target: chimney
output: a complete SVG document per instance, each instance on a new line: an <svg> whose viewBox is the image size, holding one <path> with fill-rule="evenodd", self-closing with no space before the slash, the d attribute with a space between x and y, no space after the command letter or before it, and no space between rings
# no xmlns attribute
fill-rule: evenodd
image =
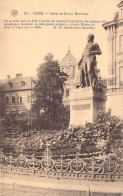
<svg viewBox="0 0 123 196"><path fill-rule="evenodd" d="M8 80L10 77L10 75L7 75Z"/></svg>
<svg viewBox="0 0 123 196"><path fill-rule="evenodd" d="M16 73L16 78L22 78L22 73L18 73L17 75Z"/></svg>

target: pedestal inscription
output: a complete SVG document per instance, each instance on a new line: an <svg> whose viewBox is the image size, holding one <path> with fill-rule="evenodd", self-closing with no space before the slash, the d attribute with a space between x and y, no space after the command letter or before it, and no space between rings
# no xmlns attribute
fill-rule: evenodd
<svg viewBox="0 0 123 196"><path fill-rule="evenodd" d="M73 105L72 108L74 110L85 110L90 109L91 105L89 104L84 104L80 105Z"/></svg>
<svg viewBox="0 0 123 196"><path fill-rule="evenodd" d="M85 88L74 89L71 91L70 98L70 125L83 125L87 122L92 122L96 120L97 116L100 111L105 111L105 105L106 101L105 90L99 89L97 88L87 87Z"/></svg>

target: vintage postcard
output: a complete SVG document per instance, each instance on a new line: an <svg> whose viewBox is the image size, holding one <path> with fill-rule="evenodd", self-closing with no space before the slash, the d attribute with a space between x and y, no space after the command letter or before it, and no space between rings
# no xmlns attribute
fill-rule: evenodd
<svg viewBox="0 0 123 196"><path fill-rule="evenodd" d="M123 0L17 0L0 0L0 44L1 48L0 53L0 139L0 195L5 196L9 195L20 196L25 194L29 196L46 195L98 195L123 195L122 184L123 179L122 166L122 144L123 122L123 31Z"/></svg>

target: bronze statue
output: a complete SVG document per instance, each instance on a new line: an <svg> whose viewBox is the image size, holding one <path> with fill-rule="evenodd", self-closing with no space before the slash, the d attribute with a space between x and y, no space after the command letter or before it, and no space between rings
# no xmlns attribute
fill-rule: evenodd
<svg viewBox="0 0 123 196"><path fill-rule="evenodd" d="M98 44L96 43L94 43L94 36L93 34L89 34L87 40L88 43L87 44L84 50L81 60L79 61L78 68L82 67L81 68L81 85L79 86L84 87L93 86L93 87L97 85L98 81L97 75L96 74L94 70L94 68L96 65L96 55L101 55L102 53Z"/></svg>

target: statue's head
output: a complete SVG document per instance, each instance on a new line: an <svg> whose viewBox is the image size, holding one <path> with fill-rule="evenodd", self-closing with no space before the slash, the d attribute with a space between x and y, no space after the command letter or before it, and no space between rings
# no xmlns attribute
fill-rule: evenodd
<svg viewBox="0 0 123 196"><path fill-rule="evenodd" d="M87 40L89 42L94 40L94 34L89 34Z"/></svg>

